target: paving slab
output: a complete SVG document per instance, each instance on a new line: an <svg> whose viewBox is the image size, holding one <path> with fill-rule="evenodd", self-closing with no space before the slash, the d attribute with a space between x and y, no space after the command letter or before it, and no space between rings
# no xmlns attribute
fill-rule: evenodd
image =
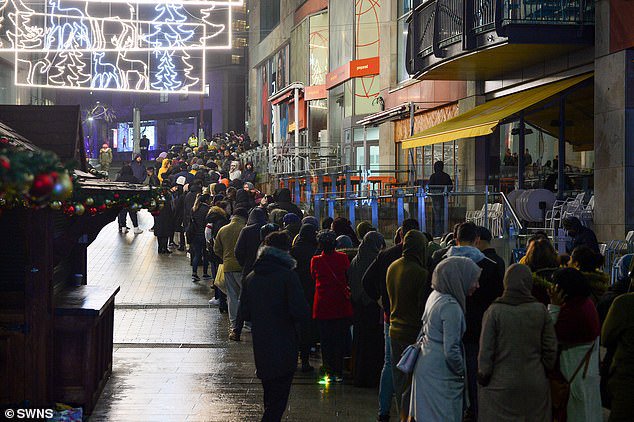
<svg viewBox="0 0 634 422"><path fill-rule="evenodd" d="M156 254L156 239L148 229L152 226L152 217L145 210L139 214L140 227L145 231L139 235L118 233L116 221L105 227L88 249L88 283L92 285L121 286L115 302L113 372L90 419L94 421L259 421L263 410L261 383L256 377L250 335L244 332L242 343L228 341L228 319L215 308L210 308L207 302L214 294L206 282L191 283L189 261L184 252L176 252L168 256ZM285 417L285 421L372 421L376 418L377 389L360 389L348 384L324 386L317 384L317 376L298 373L294 380ZM312 363L316 368L320 364L316 355Z"/></svg>

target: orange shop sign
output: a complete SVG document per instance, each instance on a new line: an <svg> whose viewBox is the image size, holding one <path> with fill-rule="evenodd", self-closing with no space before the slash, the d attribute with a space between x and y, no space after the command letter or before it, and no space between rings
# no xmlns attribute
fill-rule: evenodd
<svg viewBox="0 0 634 422"><path fill-rule="evenodd" d="M326 89L331 89L352 78L375 75L380 74L380 64L379 57L373 57L371 58L356 60L350 62L334 70L326 75Z"/></svg>

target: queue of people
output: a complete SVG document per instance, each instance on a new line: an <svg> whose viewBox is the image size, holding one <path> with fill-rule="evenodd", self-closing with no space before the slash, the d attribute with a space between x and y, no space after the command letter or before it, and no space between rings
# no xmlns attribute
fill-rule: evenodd
<svg viewBox="0 0 634 422"><path fill-rule="evenodd" d="M547 236L539 233L529 240L526 256L509 268L492 246L492 232L469 222L458 225L440 244L413 219L405 219L394 235L394 246L387 247L386 234L364 221L354 228L346 218L318 220L303 213L285 187L268 196L255 189L253 167L238 168L229 150L219 155L225 160L217 164L205 148L190 152L187 146L164 155L157 161L159 182L168 190L164 207L155 216L154 230L160 254L170 254L175 247L190 253L193 283L210 282L215 294L209 303L228 313L227 338L238 343L245 331L251 332L256 370L264 390L264 421L279 421L283 418L297 365L302 373L317 372L324 383L341 383L348 378L357 387L378 388L378 420L429 421L511 421L520 420L593 421L602 419L602 408L610 398L611 421L628 420L633 410L631 405L634 317L631 294L620 295L609 289L608 277L600 271L602 259L595 247L596 238L573 221L565 221L572 238L569 258L559 256ZM416 359L408 372L401 361L414 347ZM602 343L610 352L610 361L599 365L599 348ZM322 366L316 372L309 359L320 350ZM135 168L126 165L124 179L135 179ZM607 309L601 319L597 309ZM564 393L556 385L569 387Z"/></svg>

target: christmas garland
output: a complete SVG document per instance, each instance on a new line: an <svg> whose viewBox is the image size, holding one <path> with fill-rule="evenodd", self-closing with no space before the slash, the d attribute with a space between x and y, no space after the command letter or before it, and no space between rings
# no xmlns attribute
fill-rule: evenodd
<svg viewBox="0 0 634 422"><path fill-rule="evenodd" d="M161 208L165 200L162 191L158 189L151 189L147 191L118 191L83 188L81 182L76 178L71 176L73 169L72 165L64 166L55 153L41 150L31 151L20 147L18 142L10 140L6 137L0 137L0 210L19 207L36 209L49 207L55 210L61 210L68 215L94 215L114 207L125 207L134 210L145 208L155 212Z"/></svg>

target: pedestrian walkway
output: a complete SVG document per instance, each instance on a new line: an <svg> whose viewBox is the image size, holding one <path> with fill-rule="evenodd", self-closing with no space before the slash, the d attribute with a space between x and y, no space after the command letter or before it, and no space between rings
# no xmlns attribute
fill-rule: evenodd
<svg viewBox="0 0 634 422"><path fill-rule="evenodd" d="M152 217L144 210L139 215L140 226L144 231L141 235L118 234L116 222L106 226L88 249L88 283L92 285L119 285L122 289L116 298L113 373L104 390L90 420L97 421L259 421L262 413L262 387L255 374L250 334L243 332L242 343L228 341L228 318L206 304L212 293L205 282L191 283L189 261L181 251L168 255L157 255L155 237L148 230L152 225ZM317 376L298 373L294 380L285 419L289 421L370 421L376 418L377 392L373 389L360 389L347 384L323 386L317 383ZM319 361L314 359L313 366L319 367Z"/></svg>

